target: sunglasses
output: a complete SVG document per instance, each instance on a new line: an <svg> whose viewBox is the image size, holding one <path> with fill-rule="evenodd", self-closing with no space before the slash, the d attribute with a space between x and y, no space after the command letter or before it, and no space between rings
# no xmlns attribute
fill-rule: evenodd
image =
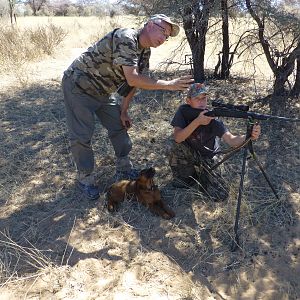
<svg viewBox="0 0 300 300"><path fill-rule="evenodd" d="M160 30L160 32L164 35L166 42L168 40L170 36L166 34L166 29L158 24L156 23L152 23L163 30Z"/></svg>

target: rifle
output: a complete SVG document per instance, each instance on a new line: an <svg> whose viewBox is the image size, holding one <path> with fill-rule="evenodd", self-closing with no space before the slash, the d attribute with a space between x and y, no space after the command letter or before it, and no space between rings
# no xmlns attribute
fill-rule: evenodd
<svg viewBox="0 0 300 300"><path fill-rule="evenodd" d="M261 114L254 112L248 112L249 106L245 105L235 105L223 103L223 100L214 100L212 103L213 109L207 111L204 115L211 117L226 117L237 118L263 120L275 120L288 121L299 122L300 120L299 118L290 118L279 116ZM184 105L182 109L183 115L185 119L189 121L193 121L204 109L199 109L193 108L188 105Z"/></svg>

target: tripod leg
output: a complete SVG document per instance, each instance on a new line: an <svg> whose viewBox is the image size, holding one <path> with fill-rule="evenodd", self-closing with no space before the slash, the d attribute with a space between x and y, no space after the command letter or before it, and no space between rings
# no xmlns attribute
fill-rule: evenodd
<svg viewBox="0 0 300 300"><path fill-rule="evenodd" d="M246 147L249 142L251 141L249 137L243 144L234 149L230 152L225 155L222 160L217 163L209 168L211 169L209 170L213 170L215 169L224 162L230 158L244 147Z"/></svg>
<svg viewBox="0 0 300 300"><path fill-rule="evenodd" d="M235 222L234 227L234 240L232 241L231 250L232 251L236 251L237 247L240 245L239 238L238 229L240 212L241 202L243 190L244 180L246 169L247 152L248 148L245 148L243 154L243 161L242 166L241 177L240 181L238 197L237 201L236 214Z"/></svg>
<svg viewBox="0 0 300 300"><path fill-rule="evenodd" d="M258 159L253 149L252 141L251 143L250 141L249 148L249 152L250 152L252 157L258 166L263 175L270 187L277 199L279 200L279 197L274 187L270 181L267 175Z"/></svg>

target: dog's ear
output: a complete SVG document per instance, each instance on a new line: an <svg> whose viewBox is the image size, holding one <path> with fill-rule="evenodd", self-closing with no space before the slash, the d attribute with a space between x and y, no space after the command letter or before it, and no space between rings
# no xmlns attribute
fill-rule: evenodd
<svg viewBox="0 0 300 300"><path fill-rule="evenodd" d="M143 176L147 178L153 178L156 172L154 168L152 167L145 169L141 170L141 171L139 175L142 176Z"/></svg>
<svg viewBox="0 0 300 300"><path fill-rule="evenodd" d="M148 169L142 169L139 174L139 176L145 176L145 174L147 170Z"/></svg>
<svg viewBox="0 0 300 300"><path fill-rule="evenodd" d="M148 171L153 173L153 177L154 176L156 172L155 169L156 168L151 167L148 169L150 170Z"/></svg>
<svg viewBox="0 0 300 300"><path fill-rule="evenodd" d="M145 175L147 178L153 178L155 174L155 169L152 167L151 167L147 169Z"/></svg>

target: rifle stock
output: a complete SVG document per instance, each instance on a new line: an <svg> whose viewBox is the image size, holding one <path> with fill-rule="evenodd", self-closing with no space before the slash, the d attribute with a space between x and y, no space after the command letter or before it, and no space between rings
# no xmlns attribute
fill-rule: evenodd
<svg viewBox="0 0 300 300"><path fill-rule="evenodd" d="M236 109L231 109L220 107L216 107L211 110L207 111L205 114L206 116L215 117L222 117L241 118L246 119L250 118L258 120L269 120L267 119L278 120L286 121L299 122L300 120L300 119L296 118L290 118L278 116L268 115L256 113L255 112L243 111ZM192 121L203 111L203 109L199 109L193 108L189 106L184 106L182 110L185 119Z"/></svg>

